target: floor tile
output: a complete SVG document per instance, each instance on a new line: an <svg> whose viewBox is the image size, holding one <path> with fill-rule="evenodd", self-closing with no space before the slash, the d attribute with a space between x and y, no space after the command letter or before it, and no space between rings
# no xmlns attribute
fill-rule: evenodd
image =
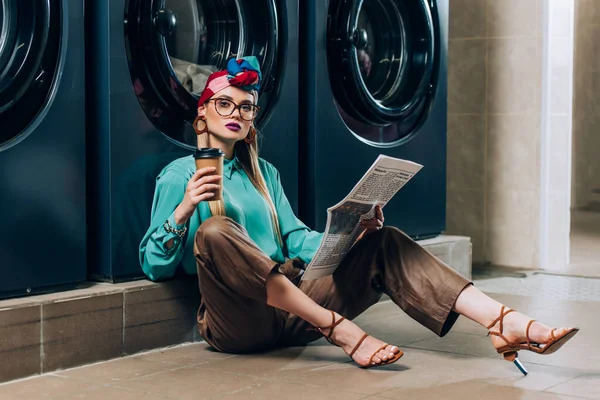
<svg viewBox="0 0 600 400"><path fill-rule="evenodd" d="M195 343L193 344L187 344L141 354L135 357L139 359L162 362L186 366L198 364L216 360L239 357L236 355L218 352L205 343Z"/></svg>
<svg viewBox="0 0 600 400"><path fill-rule="evenodd" d="M472 335L487 336L487 329L486 329L477 323L461 315L457 320L455 324L452 328L451 332L467 333Z"/></svg>
<svg viewBox="0 0 600 400"><path fill-rule="evenodd" d="M501 293L525 296L530 296L534 298L541 298L545 297L558 302L567 300L576 301L600 302L600 279L560 275L553 274L542 271L528 272L526 278L503 277L485 280L475 281L475 285L484 292L495 293Z"/></svg>
<svg viewBox="0 0 600 400"><path fill-rule="evenodd" d="M168 397L156 395L151 393L129 390L105 385L100 387L93 388L73 395L72 397L68 397L68 399L103 400L111 399L120 400L138 400L142 399L147 400L168 400Z"/></svg>
<svg viewBox="0 0 600 400"><path fill-rule="evenodd" d="M532 317L545 323L552 326L577 326L583 330L587 328L591 329L600 328L600 319L594 317L600 315L600 302L570 301L561 301L537 311Z"/></svg>
<svg viewBox="0 0 600 400"><path fill-rule="evenodd" d="M367 324L392 318L396 318L401 316L405 314L399 307L394 304L391 300L387 299L380 302L374 305L365 312L357 317L353 321L360 326Z"/></svg>
<svg viewBox="0 0 600 400"><path fill-rule="evenodd" d="M560 304L562 300L550 297L536 296L534 292L527 296L501 293L485 293L490 297L512 309L525 313L533 313L537 310Z"/></svg>
<svg viewBox="0 0 600 400"><path fill-rule="evenodd" d="M480 335L474 334L469 334L452 331L442 338L437 337L416 342L411 343L406 347L422 349L435 350L451 353L484 357L499 357L492 344L491 339L484 334Z"/></svg>
<svg viewBox="0 0 600 400"><path fill-rule="evenodd" d="M549 392L582 397L592 399L600 399L600 374L591 374L589 375L585 375L553 387L547 390Z"/></svg>
<svg viewBox="0 0 600 400"><path fill-rule="evenodd" d="M155 395L182 400L214 397L220 395L247 388L252 386L257 383L257 378L249 376L220 371L215 371L204 368L201 366L194 366L190 367L185 367L132 380L120 382L111 386L142 392L147 391Z"/></svg>
<svg viewBox="0 0 600 400"><path fill-rule="evenodd" d="M498 360L488 359L480 359L466 356L413 349L408 349L404 356L395 364L384 367L365 370L357 367L354 363L336 364L299 375L285 378L292 382L331 388L334 385L347 391L370 394L387 391L393 388L424 388L452 382L467 380L475 376L495 379L516 376L518 371L507 367Z"/></svg>
<svg viewBox="0 0 600 400"><path fill-rule="evenodd" d="M541 391L548 389L557 385L571 380L582 375L582 371L565 368L541 365L528 365L524 362L526 367L530 373L526 376L519 374L511 377L494 380L490 382L502 386L509 386L522 389Z"/></svg>
<svg viewBox="0 0 600 400"><path fill-rule="evenodd" d="M173 370L181 367L174 364L168 364L136 357L128 357L83 367L55 373L58 376L79 379L91 382L107 384L111 384L123 381L126 381Z"/></svg>
<svg viewBox="0 0 600 400"><path fill-rule="evenodd" d="M317 370L326 366L349 362L350 358L338 347L332 345L322 339L308 346L287 348L259 354L247 355L240 355L233 358L207 361L207 367L214 370L241 374L261 378L273 378L284 379Z"/></svg>
<svg viewBox="0 0 600 400"><path fill-rule="evenodd" d="M396 317L359 325L367 333L385 342L401 346L417 341L437 337L437 335L418 323L403 312ZM394 304L388 303L382 307L393 309L398 307Z"/></svg>
<svg viewBox="0 0 600 400"><path fill-rule="evenodd" d="M70 399L84 392L94 389L103 389L100 385L71 378L49 375L42 376L23 380L9 384L4 385L0 385L0 400L6 400L25 399L29 400L42 399Z"/></svg>
<svg viewBox="0 0 600 400"><path fill-rule="evenodd" d="M422 400L437 400L441 399L448 400L459 400L470 399L493 400L523 399L532 400L576 400L576 398L549 393L535 391L512 387L498 386L490 383L482 382L476 379L472 379L428 388L413 388L393 390L368 399L386 399L409 400L417 399Z"/></svg>
<svg viewBox="0 0 600 400"><path fill-rule="evenodd" d="M278 398L288 400L356 400L364 398L364 395L342 391L335 387L327 388L317 387L284 382L261 382L250 388L238 391L218 397L218 399L276 399Z"/></svg>
<svg viewBox="0 0 600 400"><path fill-rule="evenodd" d="M523 351L519 352L519 358L526 366L529 365L531 370L536 365L554 366L561 368L567 368L581 371L596 372L600 372L600 356L597 354L598 350L591 351L587 348L572 346L568 344L556 353L549 355L539 355L534 353Z"/></svg>
<svg viewBox="0 0 600 400"><path fill-rule="evenodd" d="M374 394L382 392L409 382L409 378L404 373L407 368L402 364L402 360L392 365L375 369L362 369L352 362L333 364L308 371L301 374L289 375L282 378L278 376L272 379L279 381L285 379L286 381L304 385L316 386L324 388L343 388L343 390L366 395Z"/></svg>

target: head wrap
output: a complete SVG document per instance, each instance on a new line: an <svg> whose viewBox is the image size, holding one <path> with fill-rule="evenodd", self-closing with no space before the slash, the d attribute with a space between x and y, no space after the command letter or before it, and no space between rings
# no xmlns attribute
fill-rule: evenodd
<svg viewBox="0 0 600 400"><path fill-rule="evenodd" d="M216 94L228 87L234 86L246 91L259 90L262 77L258 60L255 56L250 56L237 59L233 58L228 61L227 70L218 71L210 75L207 81L198 103L199 106L203 104Z"/></svg>

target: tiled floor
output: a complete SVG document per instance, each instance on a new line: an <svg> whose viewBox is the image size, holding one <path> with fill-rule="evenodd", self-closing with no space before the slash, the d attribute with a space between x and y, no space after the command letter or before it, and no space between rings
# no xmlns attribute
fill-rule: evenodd
<svg viewBox="0 0 600 400"><path fill-rule="evenodd" d="M186 345L0 385L0 399L193 399L216 398L265 399L475 399L600 399L600 340L597 333L600 329L600 301L573 301L541 296L532 297L502 294L491 294L498 300L550 324L579 326L582 330L570 343L554 355L544 356L522 353L520 357L531 373L525 377L511 364L496 355L484 329L461 317L452 332L442 340L414 322L388 301L380 303L356 320L366 331L382 339L402 346L406 354L397 364L376 370L364 370L356 367L341 350L322 340L306 347L284 349L258 355L235 356L213 352L205 343Z"/></svg>
<svg viewBox="0 0 600 400"><path fill-rule="evenodd" d="M588 278L573 276L556 275L541 271L517 271L524 275L524 277L514 277L510 276L484 280L477 285L482 291L486 292L510 294L527 296L530 293L535 293L536 297L548 297L558 300L591 301L600 302L600 278Z"/></svg>

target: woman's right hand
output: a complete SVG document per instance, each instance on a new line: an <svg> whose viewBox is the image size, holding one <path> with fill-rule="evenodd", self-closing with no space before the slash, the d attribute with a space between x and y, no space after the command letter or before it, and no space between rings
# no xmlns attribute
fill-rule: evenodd
<svg viewBox="0 0 600 400"><path fill-rule="evenodd" d="M220 188L220 184L217 183L221 180L221 175L206 175L216 172L216 167L206 167L196 171L188 183L184 197L182 201L176 209L174 214L176 224L181 225L185 223L193 214L200 202L205 201L209 201L215 194L212 192Z"/></svg>

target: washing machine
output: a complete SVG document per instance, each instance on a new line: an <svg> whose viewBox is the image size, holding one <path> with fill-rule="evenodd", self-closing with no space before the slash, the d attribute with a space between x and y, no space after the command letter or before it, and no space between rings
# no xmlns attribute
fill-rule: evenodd
<svg viewBox="0 0 600 400"><path fill-rule="evenodd" d="M83 0L0 0L0 219L2 226L0 233L0 297L34 294L63 287L68 288L86 279L86 228L85 187L86 183L85 146L84 17Z"/></svg>
<svg viewBox="0 0 600 400"><path fill-rule="evenodd" d="M172 160L192 153L197 145L196 135L191 126L196 114L198 98L210 73L224 68L231 57L255 55L259 60L263 74L263 82L259 96L261 111L257 120L257 126L262 137L259 142L261 156L275 165L280 171L283 185L293 208L298 208L298 0L112 0L87 2L89 23L89 47L88 60L93 78L88 80L88 128L91 158L89 179L90 243L89 262L93 278L113 282L144 277L138 258L139 244L149 225L156 176Z"/></svg>
<svg viewBox="0 0 600 400"><path fill-rule="evenodd" d="M302 103L300 124L301 138L301 219L316 230L323 230L327 219L326 209L342 200L380 154L409 160L424 165L421 170L384 208L385 224L397 226L415 238L434 237L445 229L446 183L448 0L307 0L302 3L301 14L302 59L301 71Z"/></svg>

